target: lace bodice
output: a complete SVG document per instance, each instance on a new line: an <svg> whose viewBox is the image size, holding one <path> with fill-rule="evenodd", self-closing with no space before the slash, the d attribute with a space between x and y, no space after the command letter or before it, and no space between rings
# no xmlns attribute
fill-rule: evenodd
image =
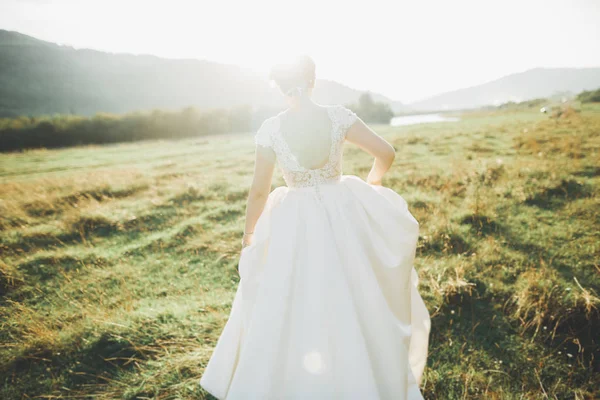
<svg viewBox="0 0 600 400"><path fill-rule="evenodd" d="M278 115L265 120L255 135L255 144L262 146L272 148L276 155L278 164L282 171L285 182L290 187L298 187L315 186L325 183L334 182L340 179L342 172L342 155L343 145L347 131L357 118L354 112L341 105L326 106L331 123L331 143L328 160L322 167L312 169L306 168L299 164L295 156L290 149L280 131L280 116Z"/></svg>

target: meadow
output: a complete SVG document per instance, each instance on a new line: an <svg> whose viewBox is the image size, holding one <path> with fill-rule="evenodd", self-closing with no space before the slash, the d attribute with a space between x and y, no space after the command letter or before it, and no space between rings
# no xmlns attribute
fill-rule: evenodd
<svg viewBox="0 0 600 400"><path fill-rule="evenodd" d="M254 151L252 133L77 147L0 154L0 399L42 398L147 399L210 399L197 384L227 317L238 281L237 267L246 198L251 179ZM600 397L600 105L584 104L551 117L534 110L515 109L462 113L460 121L397 127L371 125L397 149L396 161L383 183L403 195L421 226L416 267L420 277L420 288L432 318L429 358L422 387L425 399L592 399ZM344 173L366 178L372 159L352 145L345 145ZM272 187L285 184L278 170Z"/></svg>

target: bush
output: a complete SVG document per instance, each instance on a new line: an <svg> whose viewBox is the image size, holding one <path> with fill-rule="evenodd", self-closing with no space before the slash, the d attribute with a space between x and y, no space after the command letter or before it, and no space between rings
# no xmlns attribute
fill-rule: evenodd
<svg viewBox="0 0 600 400"><path fill-rule="evenodd" d="M583 103L585 103L600 102L600 88L594 91L584 91L580 93L577 97L577 99Z"/></svg>
<svg viewBox="0 0 600 400"><path fill-rule="evenodd" d="M389 104L381 102L375 102L369 93L363 93L359 98L358 103L347 106L358 115L362 119L366 122L372 122L388 124L394 115Z"/></svg>

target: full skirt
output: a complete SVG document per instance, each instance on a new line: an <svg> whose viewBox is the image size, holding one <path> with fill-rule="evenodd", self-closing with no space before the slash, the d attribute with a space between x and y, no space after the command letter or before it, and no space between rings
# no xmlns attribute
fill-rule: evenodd
<svg viewBox="0 0 600 400"><path fill-rule="evenodd" d="M406 201L396 192L386 187L371 185L354 175L343 175L339 182L303 188L278 187L271 192L255 228L254 242L242 250L239 262L240 280L229 316L200 381L201 386L218 399L395 399L423 399L419 387L426 362L430 328L430 315L418 291L418 275L413 265L418 237L418 223L408 210Z"/></svg>

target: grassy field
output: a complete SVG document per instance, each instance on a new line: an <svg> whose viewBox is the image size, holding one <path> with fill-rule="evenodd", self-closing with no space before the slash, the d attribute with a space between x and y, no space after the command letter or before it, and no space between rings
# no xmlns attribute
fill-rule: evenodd
<svg viewBox="0 0 600 400"><path fill-rule="evenodd" d="M197 384L227 317L238 281L236 270L247 192L251 179L254 151L251 133L172 141L157 141L0 154L0 398L195 399L210 398ZM383 183L403 195L421 226L417 263L422 293L432 317L430 354L424 380L425 399L591 399L600 397L600 196L600 106L587 105L580 111L569 110L556 119L533 111L500 111L463 114L462 121L403 127L372 126L397 148L397 159ZM365 177L371 165L370 157L348 144L345 150L344 173ZM278 171L273 187L285 183Z"/></svg>

